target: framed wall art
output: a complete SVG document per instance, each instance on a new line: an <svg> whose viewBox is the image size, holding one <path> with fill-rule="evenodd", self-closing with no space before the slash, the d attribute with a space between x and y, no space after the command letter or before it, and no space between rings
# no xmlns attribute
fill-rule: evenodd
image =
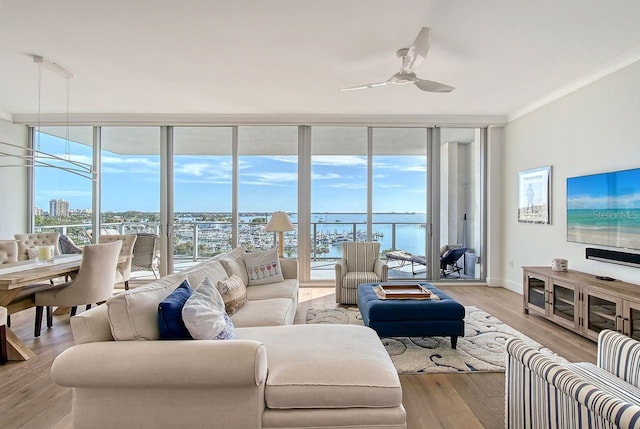
<svg viewBox="0 0 640 429"><path fill-rule="evenodd" d="M521 171L518 175L518 222L528 223L551 224L551 166L543 167Z"/></svg>

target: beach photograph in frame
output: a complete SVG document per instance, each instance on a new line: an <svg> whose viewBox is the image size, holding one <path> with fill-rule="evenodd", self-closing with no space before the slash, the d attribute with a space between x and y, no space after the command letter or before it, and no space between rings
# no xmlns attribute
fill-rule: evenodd
<svg viewBox="0 0 640 429"><path fill-rule="evenodd" d="M550 211L550 198L551 166L546 166L519 172L518 179L518 222L528 223L547 224L551 224Z"/></svg>
<svg viewBox="0 0 640 429"><path fill-rule="evenodd" d="M634 169L567 178L567 241L574 242L632 249L640 249L640 168Z"/></svg>

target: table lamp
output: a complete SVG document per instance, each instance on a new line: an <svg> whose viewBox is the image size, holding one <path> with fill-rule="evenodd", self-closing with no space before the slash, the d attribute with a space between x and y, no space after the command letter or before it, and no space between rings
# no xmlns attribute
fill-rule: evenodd
<svg viewBox="0 0 640 429"><path fill-rule="evenodd" d="M278 232L278 254L281 259L283 256L283 231L291 231L295 229L288 216L285 212L281 211L274 212L265 229L268 232Z"/></svg>

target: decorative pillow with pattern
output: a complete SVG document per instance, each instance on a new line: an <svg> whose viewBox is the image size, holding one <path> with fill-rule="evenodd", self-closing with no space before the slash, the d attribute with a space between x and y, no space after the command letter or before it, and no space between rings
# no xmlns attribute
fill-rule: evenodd
<svg viewBox="0 0 640 429"><path fill-rule="evenodd" d="M234 274L225 280L219 281L216 286L224 301L225 305L225 309L228 315L232 315L233 314L247 303L247 292L246 287L242 281L237 275Z"/></svg>
<svg viewBox="0 0 640 429"><path fill-rule="evenodd" d="M200 286L195 289L185 304L182 310L182 315L183 321L187 329L193 338L202 340L215 339L225 340L235 338L235 329L233 323L225 311L225 305L221 295L216 288L207 277Z"/></svg>
<svg viewBox="0 0 640 429"><path fill-rule="evenodd" d="M281 269L276 248L268 251L247 253L244 256L244 261L246 266L248 277L248 286L266 284L280 282L284 280Z"/></svg>

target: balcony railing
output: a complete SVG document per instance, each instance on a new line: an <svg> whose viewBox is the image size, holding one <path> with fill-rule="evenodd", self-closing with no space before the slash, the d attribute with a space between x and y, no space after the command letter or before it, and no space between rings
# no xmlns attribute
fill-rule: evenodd
<svg viewBox="0 0 640 429"><path fill-rule="evenodd" d="M232 223L227 221L190 221L175 223L173 240L174 258L182 260L189 259L196 261L232 250ZM311 222L311 261L332 261L341 257L341 243L347 241L366 241L366 222ZM424 223L401 222L373 222L373 240L381 242L381 254L388 250L399 249L424 254ZM238 229L239 245L251 250L266 250L276 247L276 233L265 231L266 223L241 222ZM71 225L44 225L35 227L36 232L47 231L55 231L68 236L80 246L90 243L89 232L93 228L87 224L75 224ZM144 232L160 234L160 225L156 222L114 222L100 224L103 231L111 230L120 234L127 234ZM284 232L284 249L286 257L297 257L298 230Z"/></svg>

